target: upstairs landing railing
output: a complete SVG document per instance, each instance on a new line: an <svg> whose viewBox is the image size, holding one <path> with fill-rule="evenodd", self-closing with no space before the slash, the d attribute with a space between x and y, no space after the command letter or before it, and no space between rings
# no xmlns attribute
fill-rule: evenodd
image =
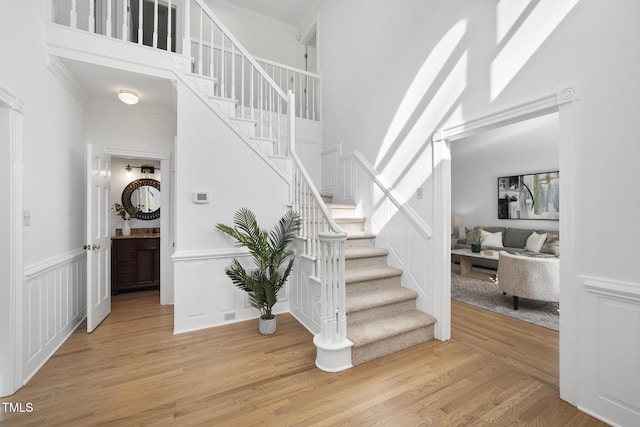
<svg viewBox="0 0 640 427"><path fill-rule="evenodd" d="M287 115L285 94L290 90L295 94L297 108L294 112L297 117L313 120L320 120L320 76L300 69L250 55L201 0L50 0L51 16L53 22L92 33L178 53L191 57L193 73L217 80L214 95L235 100L244 107L240 112L241 117L256 120L260 125L258 131L260 137L275 139L279 132L275 115ZM265 124L264 114L271 114L272 128ZM258 67L264 72L257 72Z"/></svg>

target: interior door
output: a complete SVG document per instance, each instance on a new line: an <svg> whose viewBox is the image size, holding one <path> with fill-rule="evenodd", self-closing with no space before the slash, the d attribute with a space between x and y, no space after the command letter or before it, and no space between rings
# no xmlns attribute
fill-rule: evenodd
<svg viewBox="0 0 640 427"><path fill-rule="evenodd" d="M110 262L111 252L109 218L110 207L109 203L111 171L111 157L106 151L105 147L88 144L87 159L87 228L86 232L87 272L87 331L92 332L107 316L111 310Z"/></svg>

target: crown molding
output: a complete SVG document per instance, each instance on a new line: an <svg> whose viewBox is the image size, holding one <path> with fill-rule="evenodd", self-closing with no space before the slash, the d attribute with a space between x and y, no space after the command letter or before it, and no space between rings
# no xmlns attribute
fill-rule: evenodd
<svg viewBox="0 0 640 427"><path fill-rule="evenodd" d="M47 66L51 72L69 91L83 106L86 106L90 99L88 94L69 70L57 56L49 55L48 57Z"/></svg>

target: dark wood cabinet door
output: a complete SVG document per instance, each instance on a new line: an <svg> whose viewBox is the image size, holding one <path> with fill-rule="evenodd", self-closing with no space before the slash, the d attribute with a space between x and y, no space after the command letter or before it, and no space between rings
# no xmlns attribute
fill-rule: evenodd
<svg viewBox="0 0 640 427"><path fill-rule="evenodd" d="M112 293L136 290L158 288L160 283L160 255L159 238L132 238L128 239L112 239Z"/></svg>

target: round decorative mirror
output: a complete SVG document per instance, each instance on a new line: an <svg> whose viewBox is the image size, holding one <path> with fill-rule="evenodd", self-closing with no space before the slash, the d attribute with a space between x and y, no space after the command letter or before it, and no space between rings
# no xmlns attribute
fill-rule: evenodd
<svg viewBox="0 0 640 427"><path fill-rule="evenodd" d="M122 204L131 217L143 220L152 220L160 217L161 196L160 187L160 182L154 179L146 178L134 180L124 188L122 195Z"/></svg>

